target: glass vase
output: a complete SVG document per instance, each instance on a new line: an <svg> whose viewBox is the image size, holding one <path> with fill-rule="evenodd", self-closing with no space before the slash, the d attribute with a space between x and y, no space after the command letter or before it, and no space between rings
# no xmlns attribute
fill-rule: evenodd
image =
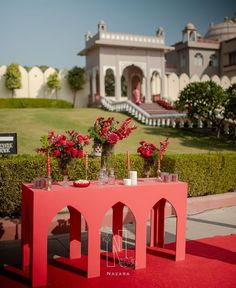
<svg viewBox="0 0 236 288"><path fill-rule="evenodd" d="M111 158L114 154L114 144L111 144L107 142L106 142L102 144L102 148L101 161L101 168L105 168L108 169L111 167L109 167L111 162Z"/></svg>
<svg viewBox="0 0 236 288"><path fill-rule="evenodd" d="M144 161L143 168L143 172L145 176L146 180L147 181L148 181L151 175L152 171L153 160L148 158L145 158Z"/></svg>
<svg viewBox="0 0 236 288"><path fill-rule="evenodd" d="M62 172L63 180L61 185L65 187L65 186L69 186L69 182L68 171L65 172L65 171Z"/></svg>
<svg viewBox="0 0 236 288"><path fill-rule="evenodd" d="M63 180L61 184L63 186L69 186L68 168L68 164L71 162L67 161L61 161L59 158L58 162L58 166L60 170L61 174L63 178Z"/></svg>

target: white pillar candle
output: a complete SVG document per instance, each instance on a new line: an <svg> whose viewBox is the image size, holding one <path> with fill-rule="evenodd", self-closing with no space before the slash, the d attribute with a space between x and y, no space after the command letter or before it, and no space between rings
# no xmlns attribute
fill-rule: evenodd
<svg viewBox="0 0 236 288"><path fill-rule="evenodd" d="M123 179L123 184L126 186L130 186L131 184L131 179Z"/></svg>
<svg viewBox="0 0 236 288"><path fill-rule="evenodd" d="M137 185L137 171L129 171L129 179L131 179L131 185Z"/></svg>

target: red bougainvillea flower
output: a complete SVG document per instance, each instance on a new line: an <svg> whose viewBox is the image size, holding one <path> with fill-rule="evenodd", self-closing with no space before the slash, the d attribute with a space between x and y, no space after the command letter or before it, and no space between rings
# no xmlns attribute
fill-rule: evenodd
<svg viewBox="0 0 236 288"><path fill-rule="evenodd" d="M157 151L159 151L159 150L154 144L146 142L147 141L142 141L139 143L140 145L137 149L137 151L141 157L145 158L152 157L156 157L157 155Z"/></svg>
<svg viewBox="0 0 236 288"><path fill-rule="evenodd" d="M42 144L43 142L43 147L36 149L37 152L49 153L49 155L58 159L58 163L59 163L61 167L65 167L72 159L77 158L82 158L83 156L83 147L90 144L88 135L84 136L75 131L66 131L65 134L60 134L56 135L54 131L52 131L48 133L48 136L43 136L41 139Z"/></svg>
<svg viewBox="0 0 236 288"><path fill-rule="evenodd" d="M110 133L108 136L108 142L111 144L116 144L117 143L119 139L116 133Z"/></svg>
<svg viewBox="0 0 236 288"><path fill-rule="evenodd" d="M89 128L89 131L90 137L103 144L104 143L106 142L112 144L116 144L118 141L128 137L133 130L137 128L137 126L133 125L134 126L129 126L132 120L130 117L126 119L121 123L120 127L117 127L119 123L115 121L113 117L109 117L108 119L102 117L98 118L97 118L95 122L93 127Z"/></svg>
<svg viewBox="0 0 236 288"><path fill-rule="evenodd" d="M79 150L77 151L78 153L77 157L80 158L84 157L83 156L83 150Z"/></svg>

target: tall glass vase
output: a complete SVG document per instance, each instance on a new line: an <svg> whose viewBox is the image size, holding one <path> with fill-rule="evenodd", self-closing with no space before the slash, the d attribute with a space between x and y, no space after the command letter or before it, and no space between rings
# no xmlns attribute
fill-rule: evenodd
<svg viewBox="0 0 236 288"><path fill-rule="evenodd" d="M108 169L111 161L111 158L114 154L114 144L111 144L107 142L106 142L102 144L102 148L101 161L101 168L105 168Z"/></svg>
<svg viewBox="0 0 236 288"><path fill-rule="evenodd" d="M63 177L63 180L61 185L64 186L69 186L68 168L68 166L70 162L71 161L63 161L60 159L58 159L58 165L60 172Z"/></svg>
<svg viewBox="0 0 236 288"><path fill-rule="evenodd" d="M144 159L143 168L143 172L147 181L148 181L149 177L150 178L152 170L152 165L153 167L154 162L152 157L147 157L145 158Z"/></svg>

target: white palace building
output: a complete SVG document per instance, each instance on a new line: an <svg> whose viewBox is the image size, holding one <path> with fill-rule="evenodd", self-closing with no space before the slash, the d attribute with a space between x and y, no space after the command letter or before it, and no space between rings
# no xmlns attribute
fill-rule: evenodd
<svg viewBox="0 0 236 288"><path fill-rule="evenodd" d="M152 95L157 93L152 90L157 76L158 77L162 88L160 91L161 93L161 97L166 97L164 80L165 74L165 54L175 48L165 46L164 30L161 28L158 29L155 36L148 36L119 33L108 32L106 24L103 20L98 23L98 31L96 35L92 36L89 32L85 35L86 41L85 48L79 52L79 55L86 56L86 70L88 78L90 82L90 88L91 102L96 101L95 96L98 95L105 96L105 77L108 70L113 72L115 80L115 91L114 100L118 101L122 101L121 84L121 76L125 78L127 85L127 93L128 99L131 99L133 89L138 86L142 95L145 99L145 102L150 103L152 102Z"/></svg>
<svg viewBox="0 0 236 288"><path fill-rule="evenodd" d="M170 47L165 44L165 33L162 27L158 28L155 36L136 35L132 34L108 32L106 23L103 21L98 22L98 32L93 36L89 31L85 36L85 48L78 55L86 57L86 63L85 67L88 81L88 101L89 105L100 103L108 109L112 111L127 111L143 122L149 125L170 125L175 126L177 117L183 123L186 114L180 114L173 110L163 111L160 106L155 103L155 99L165 99L171 102L175 101L178 97L180 91L190 82L213 80L224 88L228 88L232 83L236 83L236 15L233 19L225 18L224 22L215 25L211 23L205 37L201 37L194 25L192 23L188 23L182 32L183 40ZM108 94L105 88L106 84L106 76L113 74L114 84L114 95ZM143 103L139 106L135 105L133 100L132 93L135 88L139 89ZM124 82L127 88L125 95L121 94L125 91L121 88Z"/></svg>

